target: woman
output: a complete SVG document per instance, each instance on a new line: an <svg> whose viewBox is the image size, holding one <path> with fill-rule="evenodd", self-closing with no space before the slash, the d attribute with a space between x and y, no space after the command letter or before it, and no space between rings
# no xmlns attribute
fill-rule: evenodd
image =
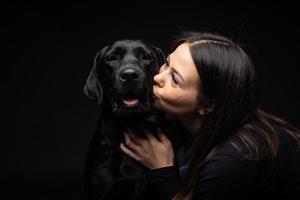
<svg viewBox="0 0 300 200"><path fill-rule="evenodd" d="M150 181L158 186L164 199L259 199L263 197L290 198L294 195L300 195L300 137L299 130L281 119L265 112L260 109L258 86L253 64L247 54L236 44L222 36L205 33L191 32L186 34L176 42L175 47L160 71L154 78L153 92L155 97L155 107L177 118L192 135L192 142L187 159L187 164L180 169L187 169L187 174L178 174L174 162L174 154L171 142L162 132L159 140L150 136L146 139L138 139L129 133L125 133L125 142L120 145L121 150L151 170L149 176Z"/></svg>

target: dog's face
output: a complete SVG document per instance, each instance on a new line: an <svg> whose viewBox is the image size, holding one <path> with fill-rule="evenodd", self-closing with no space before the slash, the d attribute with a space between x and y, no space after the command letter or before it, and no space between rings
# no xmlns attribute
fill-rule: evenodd
<svg viewBox="0 0 300 200"><path fill-rule="evenodd" d="M103 48L95 57L93 66L84 87L84 93L89 97L98 101L98 104L103 104L104 108L117 115L121 115L136 114L146 112L150 109L152 102L152 94L153 78L156 73L158 73L160 67L165 61L165 57L161 49L140 40L119 40L110 45Z"/></svg>

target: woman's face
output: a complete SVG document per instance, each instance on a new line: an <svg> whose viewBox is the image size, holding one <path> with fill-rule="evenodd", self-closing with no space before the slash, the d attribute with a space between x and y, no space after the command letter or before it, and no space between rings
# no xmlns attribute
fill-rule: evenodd
<svg viewBox="0 0 300 200"><path fill-rule="evenodd" d="M167 63L161 66L159 73L154 78L154 83L153 90L155 101L154 106L159 109L166 112L177 115L190 114L198 111L199 107L198 94L199 96L199 85L200 79L197 70L190 53L189 46L187 43L183 43L175 49L175 51L170 54L167 59Z"/></svg>

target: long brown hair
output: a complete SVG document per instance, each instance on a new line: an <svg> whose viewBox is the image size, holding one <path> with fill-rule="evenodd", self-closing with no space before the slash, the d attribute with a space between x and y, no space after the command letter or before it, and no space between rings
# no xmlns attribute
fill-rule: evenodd
<svg viewBox="0 0 300 200"><path fill-rule="evenodd" d="M278 144L278 137L274 127L276 125L282 128L300 144L300 131L289 123L275 116L260 109L260 93L253 63L250 58L241 47L225 37L215 34L195 32L185 32L179 39L175 40L174 49L183 43L188 43L190 47L190 51L200 77L200 87L199 102L206 107L211 107L213 104L213 111L204 116L203 124L198 134L194 135L188 162L189 169L187 175L184 180L183 188L175 195L174 199L178 200L187 199L192 199L198 176L206 162L212 158L218 147L226 142L238 150L246 159L255 160L260 159L266 155L276 155ZM254 133L261 137L267 145L264 151L260 150L256 141L251 137ZM241 142L246 147L246 151L241 149L239 145Z"/></svg>

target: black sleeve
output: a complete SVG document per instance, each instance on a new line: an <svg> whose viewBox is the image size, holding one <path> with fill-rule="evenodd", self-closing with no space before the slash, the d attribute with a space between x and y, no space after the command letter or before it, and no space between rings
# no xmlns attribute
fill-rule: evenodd
<svg viewBox="0 0 300 200"><path fill-rule="evenodd" d="M193 200L197 200L236 199L247 199L251 196L253 196L252 192L257 192L255 184L256 175L254 162L250 162L234 155L227 155L219 154L212 160L208 162L199 176L197 184L193 196ZM158 187L164 200L170 200L182 186L183 183L176 167L166 167L164 168L156 169L149 172L149 180Z"/></svg>
<svg viewBox="0 0 300 200"><path fill-rule="evenodd" d="M200 174L198 178L198 182L194 192L193 200L207 199L205 200L228 199L250 199L257 194L257 186L255 185L257 176L257 173L255 163L233 155L217 155L213 160L209 161Z"/></svg>
<svg viewBox="0 0 300 200"><path fill-rule="evenodd" d="M169 166L171 167L157 168L159 169L150 170L148 173L148 178L151 183L152 184L158 189L163 200L171 200L175 194L181 186L182 182L181 178L180 178L178 169L174 166Z"/></svg>

